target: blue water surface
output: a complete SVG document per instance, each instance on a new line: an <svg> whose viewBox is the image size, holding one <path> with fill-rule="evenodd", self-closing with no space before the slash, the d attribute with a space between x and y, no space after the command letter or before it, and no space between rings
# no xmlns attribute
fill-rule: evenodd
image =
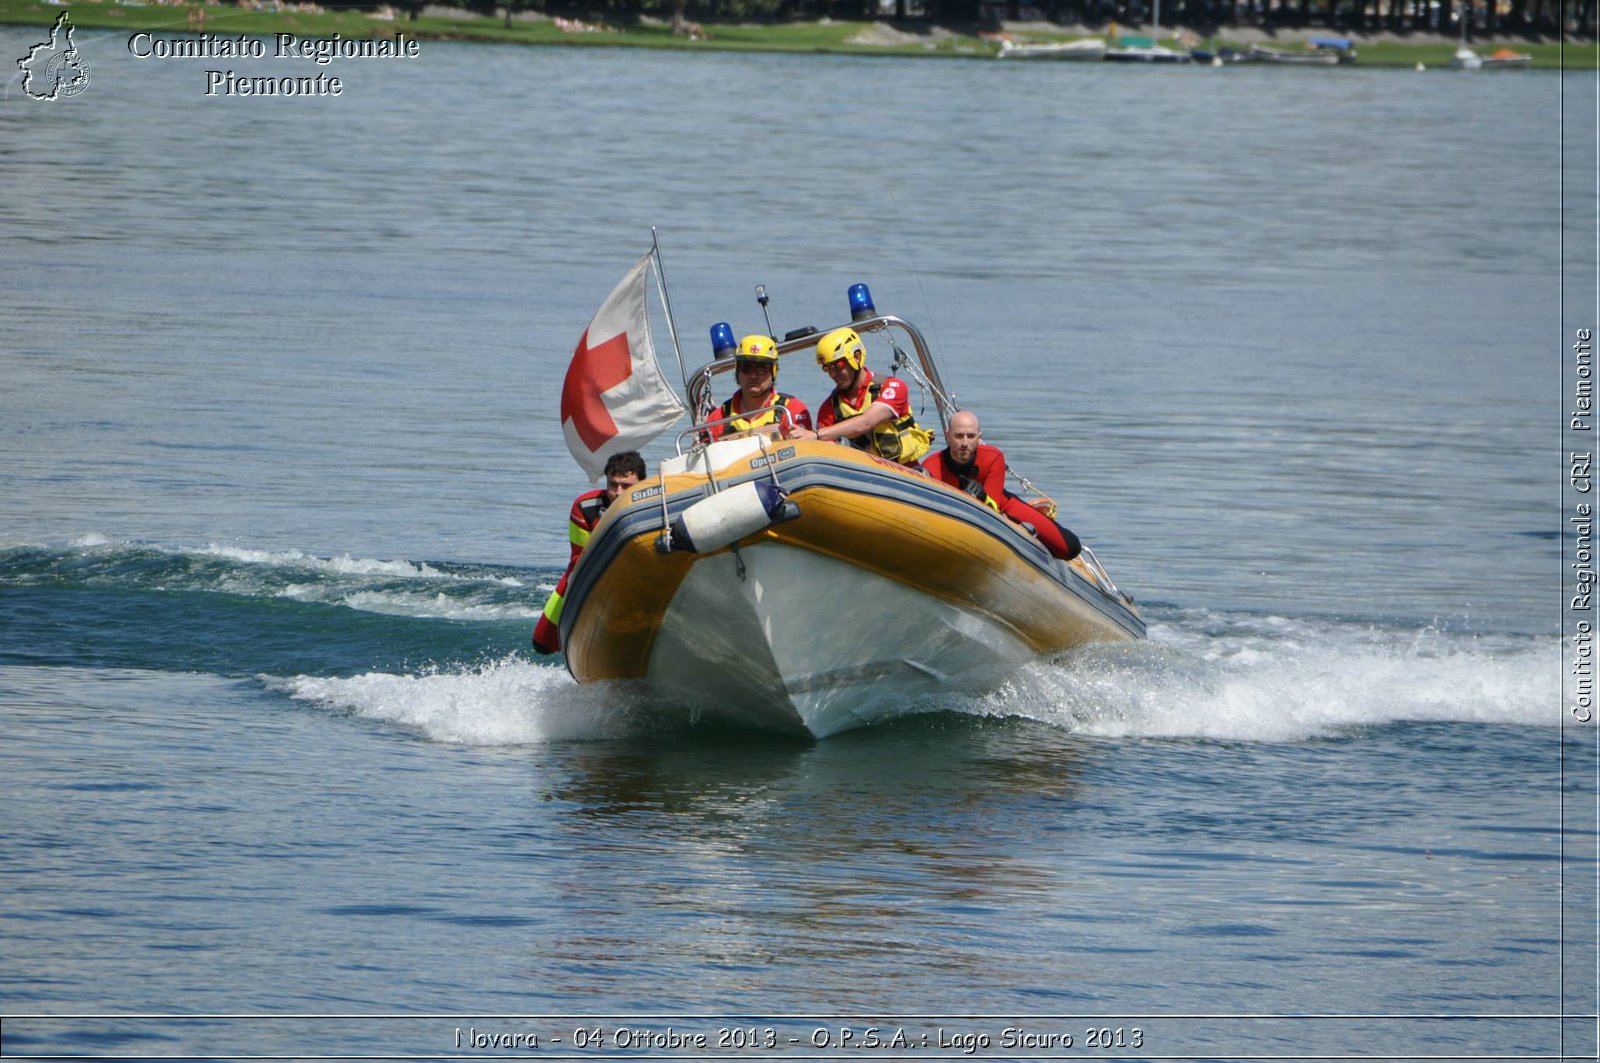
<svg viewBox="0 0 1600 1063"><path fill-rule="evenodd" d="M93 83L66 101L0 100L3 171L0 326L0 1009L6 1053L109 1057L374 1056L933 1058L1593 1058L1596 745L1563 711L1565 341L1592 306L1593 127L1562 120L1594 86L1580 74L1191 69L424 44L416 61L337 60L338 99L208 99L203 60L137 60L120 33L78 30ZM566 559L564 513L583 483L555 423L560 379L589 315L650 240L660 231L685 363L704 362L710 323L763 328L753 286L767 285L776 328L835 322L855 281L933 338L946 383L1145 608L1150 640L1031 664L987 696L943 699L896 725L807 743L675 723L632 692L580 687L525 640ZM0 55L23 55L52 17L0 31ZM781 384L814 403L829 383L800 360ZM241 75L304 73L269 58L229 62Z"/></svg>

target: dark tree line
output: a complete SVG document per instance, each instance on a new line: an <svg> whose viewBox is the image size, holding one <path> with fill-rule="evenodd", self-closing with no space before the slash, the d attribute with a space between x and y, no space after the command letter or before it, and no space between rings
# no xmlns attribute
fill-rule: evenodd
<svg viewBox="0 0 1600 1063"><path fill-rule="evenodd" d="M1505 35L1595 37L1599 0L1160 0L1163 26L1184 26L1205 34L1233 27L1340 32L1370 32L1458 34L1461 18L1466 18L1469 38ZM1134 27L1149 19L1151 0L409 0L414 13L425 3L451 4L490 13L540 9L550 14L626 23L648 16L672 20L676 27L686 18L710 22L721 20L877 19L971 27L995 26L1003 19L1038 19L1097 27L1112 22Z"/></svg>

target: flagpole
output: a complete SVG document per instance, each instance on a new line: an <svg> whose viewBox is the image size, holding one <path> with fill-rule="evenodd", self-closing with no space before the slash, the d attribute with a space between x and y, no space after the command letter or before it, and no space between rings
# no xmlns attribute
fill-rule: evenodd
<svg viewBox="0 0 1600 1063"><path fill-rule="evenodd" d="M655 263L659 294L662 300L668 326L685 391L686 397L688 392L688 379L682 356L664 273L664 266L659 246L656 228L652 225L652 248L651 253Z"/></svg>

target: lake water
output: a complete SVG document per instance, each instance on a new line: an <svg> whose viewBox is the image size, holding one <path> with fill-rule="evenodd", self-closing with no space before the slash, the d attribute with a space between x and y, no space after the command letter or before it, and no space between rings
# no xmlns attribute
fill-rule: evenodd
<svg viewBox="0 0 1600 1063"><path fill-rule="evenodd" d="M1570 528L1570 339L1595 324L1594 75L1038 65L422 44L417 60L140 60L120 32L76 31L93 81L72 99L31 101L14 79L0 107L0 283L0 1035L6 1055L416 1058L1595 1058L1597 736L1569 712ZM768 286L776 328L842 319L851 282L930 332L946 381L1017 467L1047 490L1151 621L1148 643L1033 665L994 693L816 744L658 724L649 710L527 653L528 631L565 561L565 507L584 484L555 423L560 377L589 315L647 244L658 226L687 362L704 362L710 323L760 328L753 285ZM339 75L339 98L207 98L207 68L264 76ZM0 30L0 56L25 57L54 16ZM801 363L781 383L814 405L828 381Z"/></svg>

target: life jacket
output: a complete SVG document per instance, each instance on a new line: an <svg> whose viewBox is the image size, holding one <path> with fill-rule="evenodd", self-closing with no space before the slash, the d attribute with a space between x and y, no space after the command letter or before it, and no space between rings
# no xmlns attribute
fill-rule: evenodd
<svg viewBox="0 0 1600 1063"><path fill-rule="evenodd" d="M737 394L723 403L717 414L717 419L733 417L723 428L724 434L742 432L778 422L779 417L778 410L769 409L759 414L747 418L737 414L733 407ZM789 409L794 397L786 394L774 393L771 401L768 405Z"/></svg>
<svg viewBox="0 0 1600 1063"><path fill-rule="evenodd" d="M574 502L573 513L569 519L569 541L574 549L573 560L586 545L590 535L611 503L604 489L591 493L581 496Z"/></svg>
<svg viewBox="0 0 1600 1063"><path fill-rule="evenodd" d="M870 451L885 459L908 465L915 465L929 452L934 436L932 432L919 426L910 413L874 427L871 432L849 439L849 443L857 448ZM836 390L830 397L836 420L841 421L865 412L877 399L881 389L880 383L875 380L867 385L867 401L858 409L841 399Z"/></svg>

